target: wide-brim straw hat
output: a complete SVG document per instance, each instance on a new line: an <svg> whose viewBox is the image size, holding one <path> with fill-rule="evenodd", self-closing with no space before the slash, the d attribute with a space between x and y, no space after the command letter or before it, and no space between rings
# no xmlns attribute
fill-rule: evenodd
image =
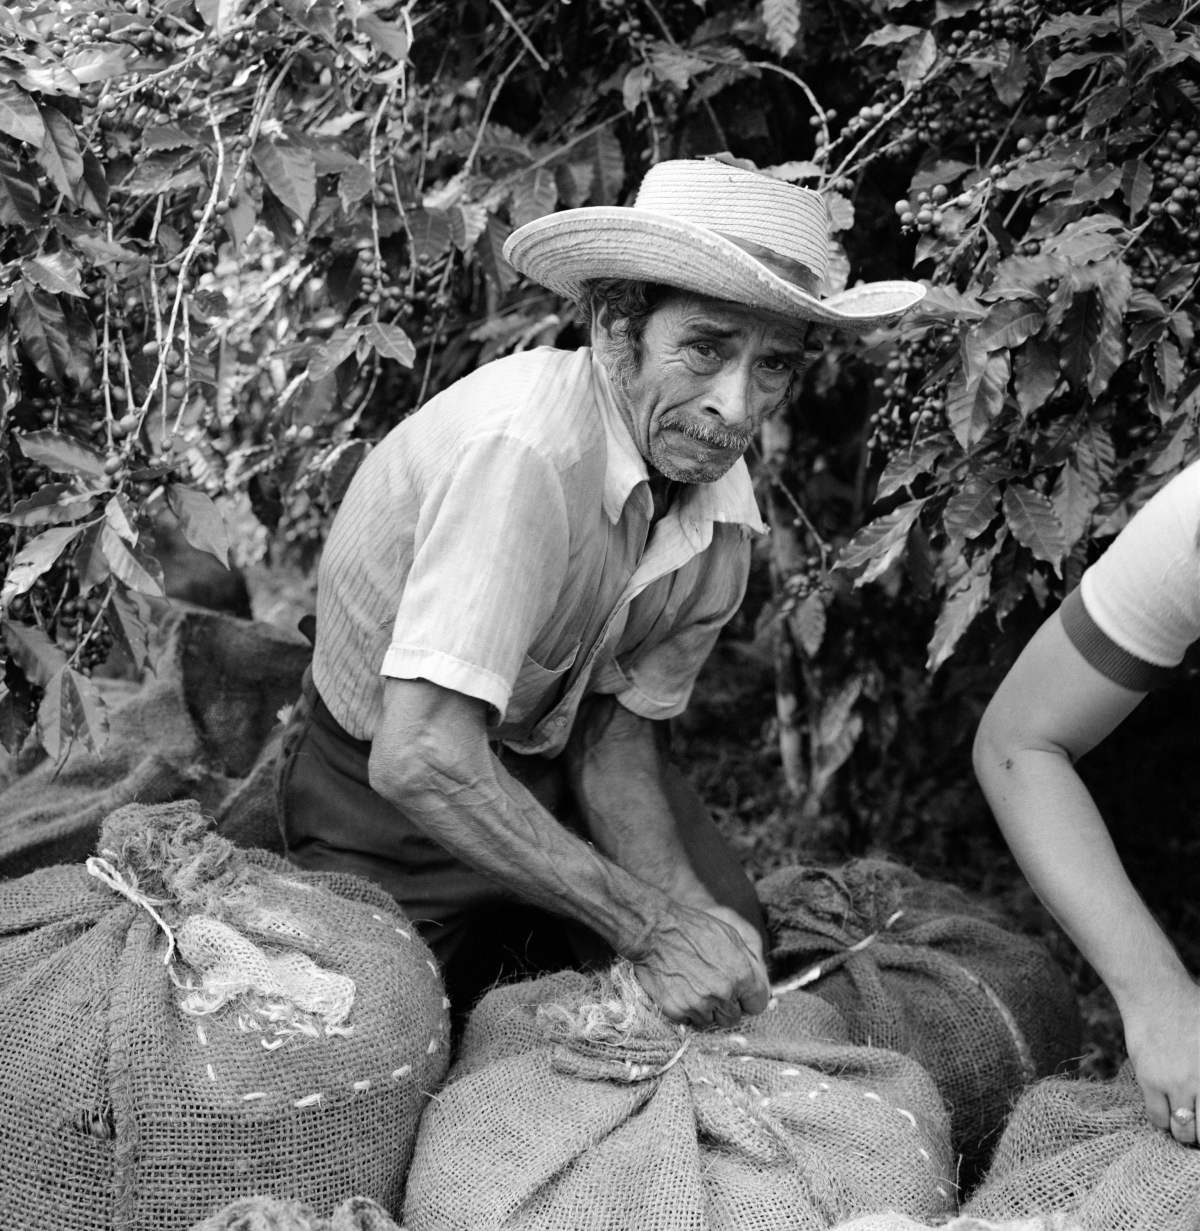
<svg viewBox="0 0 1200 1231"><path fill-rule="evenodd" d="M821 194L711 157L660 162L646 174L633 207L584 207L550 214L520 227L507 240L503 254L518 271L559 294L581 302L590 280L617 278L661 284L791 317L863 333L904 313L924 297L925 286L900 279L867 283L824 297L822 293L830 258L829 215Z"/></svg>

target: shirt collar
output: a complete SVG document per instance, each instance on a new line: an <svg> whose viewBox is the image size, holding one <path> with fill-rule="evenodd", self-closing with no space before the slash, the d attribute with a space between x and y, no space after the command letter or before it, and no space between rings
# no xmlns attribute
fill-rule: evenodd
<svg viewBox="0 0 1200 1231"><path fill-rule="evenodd" d="M626 505L632 497L639 511L648 519L652 516L653 504L648 485L649 470L618 408L607 371L593 352L592 358L593 386L606 438L607 459L603 499L604 510L612 525L618 522ZM680 517L698 526L704 522L723 522L741 524L760 534L767 532L758 509L749 472L744 459L739 459L727 473L713 483L684 485L679 498Z"/></svg>

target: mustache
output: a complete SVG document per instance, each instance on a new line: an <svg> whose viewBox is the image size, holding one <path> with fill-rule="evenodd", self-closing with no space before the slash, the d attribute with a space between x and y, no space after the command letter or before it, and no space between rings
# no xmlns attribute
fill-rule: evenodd
<svg viewBox="0 0 1200 1231"><path fill-rule="evenodd" d="M744 453L753 441L755 429L751 427L741 431L727 428L720 428L684 415L667 415L660 421L660 428L677 430L698 441L725 450L736 450Z"/></svg>

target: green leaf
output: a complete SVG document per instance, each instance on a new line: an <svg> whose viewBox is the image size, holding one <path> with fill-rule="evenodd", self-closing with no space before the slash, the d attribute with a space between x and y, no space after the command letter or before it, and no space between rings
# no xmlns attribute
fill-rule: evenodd
<svg viewBox="0 0 1200 1231"><path fill-rule="evenodd" d="M825 201L830 222L830 232L836 234L853 229L856 209L850 199L839 193L831 192L826 195Z"/></svg>
<svg viewBox="0 0 1200 1231"><path fill-rule="evenodd" d="M32 496L16 503L11 512L0 515L0 523L16 526L28 527L44 525L58 525L74 522L91 514L95 508L95 497L89 493L81 493L66 484L47 484Z"/></svg>
<svg viewBox="0 0 1200 1231"><path fill-rule="evenodd" d="M981 440L993 420L1002 408L1010 373L1009 353L1005 350L999 350L989 356L978 379L969 383L964 372L959 372L951 382L947 392L947 418L952 431L961 446L968 451Z"/></svg>
<svg viewBox="0 0 1200 1231"><path fill-rule="evenodd" d="M88 297L82 288L80 279L82 267L80 261L64 249L54 253L44 254L37 258L27 258L21 262L21 271L24 277L52 295L61 293L83 298Z"/></svg>
<svg viewBox="0 0 1200 1231"><path fill-rule="evenodd" d="M526 173L514 185L510 215L514 229L552 212L557 201L557 191L554 168L542 167Z"/></svg>
<svg viewBox="0 0 1200 1231"><path fill-rule="evenodd" d="M127 498L116 494L108 500L104 512L105 522L125 541L131 545L136 544L139 536L136 526L136 514Z"/></svg>
<svg viewBox="0 0 1200 1231"><path fill-rule="evenodd" d="M98 689L91 679L68 667L64 669L60 711L74 738L82 739L93 754L101 758L109 733L109 727L107 711Z"/></svg>
<svg viewBox="0 0 1200 1231"><path fill-rule="evenodd" d="M801 7L800 0L762 0L762 18L766 29L767 39L775 53L781 58L786 57L795 47L801 28ZM686 83L679 88L686 88Z"/></svg>
<svg viewBox="0 0 1200 1231"><path fill-rule="evenodd" d="M910 196L938 185L951 183L972 169L971 164L952 159L937 159L930 167L923 167L915 173L910 183L908 192Z"/></svg>
<svg viewBox="0 0 1200 1231"><path fill-rule="evenodd" d="M20 141L40 148L45 138L45 126L35 103L28 93L13 83L0 83L0 131Z"/></svg>
<svg viewBox="0 0 1200 1231"><path fill-rule="evenodd" d="M16 596L26 593L42 575L52 567L70 544L80 533L83 527L59 526L46 531L27 543L14 559L0 591L0 606L7 606Z"/></svg>
<svg viewBox="0 0 1200 1231"><path fill-rule="evenodd" d="M401 27L372 15L363 15L358 16L356 26L366 34L377 50L389 56L398 63L405 61L409 48L407 35Z"/></svg>
<svg viewBox="0 0 1200 1231"><path fill-rule="evenodd" d="M987 308L973 296L964 295L951 285L934 285L929 288L925 296L914 309L909 320L931 319L951 322L981 320L987 315Z"/></svg>
<svg viewBox="0 0 1200 1231"><path fill-rule="evenodd" d="M926 32L920 26L888 24L864 38L858 47L886 46L905 42Z"/></svg>
<svg viewBox="0 0 1200 1231"><path fill-rule="evenodd" d="M23 280L14 286L10 301L14 318L25 352L40 372L61 388L68 373L74 366L70 350L71 342L66 320L58 299L30 282Z"/></svg>
<svg viewBox="0 0 1200 1231"><path fill-rule="evenodd" d="M943 527L948 538L954 541L961 541L975 538L988 528L996 514L1000 499L1000 485L976 474L970 476L946 504L943 514Z"/></svg>
<svg viewBox="0 0 1200 1231"><path fill-rule="evenodd" d="M897 71L906 92L912 92L925 78L937 60L937 45L933 34L926 29L909 41L903 48L897 63Z"/></svg>
<svg viewBox="0 0 1200 1231"><path fill-rule="evenodd" d="M936 621L934 632L928 647L927 670L932 674L950 657L961 638L986 604L991 590L991 563L996 550L992 549L976 557L958 585L949 592Z"/></svg>
<svg viewBox="0 0 1200 1231"><path fill-rule="evenodd" d="M228 569L229 547L228 533L223 517L210 497L201 491L170 483L166 489L168 505L178 518L186 540L194 547L213 556Z"/></svg>
<svg viewBox="0 0 1200 1231"><path fill-rule="evenodd" d="M149 603L145 596L136 592L114 587L105 619L108 627L116 640L128 654L138 672L152 665L150 651L150 627L152 619Z"/></svg>
<svg viewBox="0 0 1200 1231"><path fill-rule="evenodd" d="M1039 331L1045 322L1044 312L1026 300L1012 300L999 303L992 307L985 320L974 328L975 339L989 352L1003 348L1016 348Z"/></svg>
<svg viewBox="0 0 1200 1231"><path fill-rule="evenodd" d="M80 538L74 553L73 562L77 571L80 594L86 597L95 587L104 583L110 578L111 571L100 545L101 530L106 523L103 519L99 519L87 526Z"/></svg>
<svg viewBox="0 0 1200 1231"><path fill-rule="evenodd" d="M103 166L91 149L85 146L82 153L83 161L83 178L76 188L76 195L80 205L89 213L98 218L105 218L109 202L109 187Z"/></svg>
<svg viewBox="0 0 1200 1231"><path fill-rule="evenodd" d="M859 530L843 550L835 569L849 570L864 567L863 573L855 579L855 587L878 578L903 554L909 532L927 500L921 499L908 502Z"/></svg>
<svg viewBox="0 0 1200 1231"><path fill-rule="evenodd" d="M89 84L122 76L129 71L129 66L122 51L114 48L90 47L73 52L64 58L64 65L79 84Z"/></svg>
<svg viewBox="0 0 1200 1231"><path fill-rule="evenodd" d="M1007 523L1016 539L1029 550L1035 558L1047 562L1059 573L1061 562L1067 550L1064 530L1050 501L1039 492L1031 488L1011 483L1004 494L1004 511Z"/></svg>
<svg viewBox="0 0 1200 1231"><path fill-rule="evenodd" d="M1086 137L1089 131L1102 127L1117 117L1129 104L1131 95L1126 85L1112 85L1103 88L1092 96L1085 114L1081 136Z"/></svg>
<svg viewBox="0 0 1200 1231"><path fill-rule="evenodd" d="M403 366L411 368L415 360L415 346L403 329L396 325L375 322L366 326L363 336L382 358L396 360Z"/></svg>
<svg viewBox="0 0 1200 1231"><path fill-rule="evenodd" d="M254 161L270 189L285 207L303 222L307 222L316 198L316 165L313 153L306 148L260 139L254 147Z"/></svg>
<svg viewBox="0 0 1200 1231"><path fill-rule="evenodd" d="M1087 289L1075 295L1062 319L1061 328L1062 341L1060 354L1063 370L1074 388L1083 384L1090 366L1092 350L1100 335L1102 324L1102 313L1098 293L1093 289Z"/></svg>
<svg viewBox="0 0 1200 1231"><path fill-rule="evenodd" d="M150 155L121 182L120 187L132 196L157 196L196 187L207 187L208 180L195 156L188 152L169 151Z"/></svg>
<svg viewBox="0 0 1200 1231"><path fill-rule="evenodd" d="M336 370L356 349L364 333L364 327L359 326L350 329L340 328L320 347L308 364L307 375L310 381L317 382Z"/></svg>
<svg viewBox="0 0 1200 1231"><path fill-rule="evenodd" d="M1070 201L1088 203L1107 199L1115 194L1121 185L1123 172L1121 168L1108 164L1089 168L1075 179Z"/></svg>
<svg viewBox="0 0 1200 1231"><path fill-rule="evenodd" d="M131 549L106 522L100 531L100 547L113 575L130 589L156 597L164 597L164 592L161 577L161 570L155 561L136 549Z"/></svg>
<svg viewBox="0 0 1200 1231"><path fill-rule="evenodd" d="M1142 363L1142 377L1148 389L1150 408L1160 421L1165 422L1174 410L1174 393L1182 382L1183 372L1183 362L1177 344L1168 338L1160 338L1156 344L1145 352Z"/></svg>
<svg viewBox="0 0 1200 1231"><path fill-rule="evenodd" d="M1014 363L1014 385L1018 406L1023 419L1027 417L1046 403L1057 385L1060 373L1058 351L1052 344L1035 338L1030 340L1016 353Z"/></svg>
<svg viewBox="0 0 1200 1231"><path fill-rule="evenodd" d="M594 171L591 193L591 204L599 206L616 205L626 177L624 157L621 144L607 126L573 148L570 152L570 162L588 163Z"/></svg>
<svg viewBox="0 0 1200 1231"><path fill-rule="evenodd" d="M875 501L882 501L911 484L915 478L930 471L950 444L950 438L943 436L925 440L899 452L890 458L880 478L875 496Z"/></svg>
<svg viewBox="0 0 1200 1231"><path fill-rule="evenodd" d="M1097 498L1095 494L1089 491L1078 470L1072 463L1063 466L1051 495L1051 501L1056 515L1063 528L1065 553L1069 553L1086 532Z"/></svg>
<svg viewBox="0 0 1200 1231"><path fill-rule="evenodd" d="M101 479L105 478L104 465L106 460L102 454L78 439L48 429L20 434L15 438L25 456L40 465L57 473L79 475L86 478Z"/></svg>
<svg viewBox="0 0 1200 1231"><path fill-rule="evenodd" d="M512 229L508 224L493 214L488 216L487 225L477 244L476 249L486 276L490 284L503 294L512 288L518 282L518 276L515 270L503 255L504 244Z"/></svg>
<svg viewBox="0 0 1200 1231"><path fill-rule="evenodd" d="M369 168L356 161L353 166L347 167L338 176L338 195L344 212L349 217L352 213L355 205L371 193L373 184Z"/></svg>
<svg viewBox="0 0 1200 1231"><path fill-rule="evenodd" d="M626 111L632 113L636 112L650 92L654 81L653 72L648 63L640 63L627 70L622 83L622 99Z"/></svg>
<svg viewBox="0 0 1200 1231"><path fill-rule="evenodd" d="M45 140L35 157L58 191L74 203L76 199L75 188L83 176L83 160L79 141L73 124L57 108L41 107L40 112L45 128Z"/></svg>
<svg viewBox="0 0 1200 1231"><path fill-rule="evenodd" d="M1124 315L1132 290L1131 276L1126 265L1118 260L1106 263L1107 275L1097 288L1101 311L1099 332L1090 350L1087 386L1090 395L1094 398L1101 394L1126 358L1126 343L1123 323Z"/></svg>
<svg viewBox="0 0 1200 1231"><path fill-rule="evenodd" d="M1128 237L1120 220L1107 214L1095 214L1071 223L1058 235L1048 238L1043 244L1043 255L1054 255L1074 263L1094 263L1110 257L1122 248Z"/></svg>
<svg viewBox="0 0 1200 1231"><path fill-rule="evenodd" d="M35 230L43 224L44 217L37 188L26 172L9 160L0 158L0 225L19 227L26 230Z"/></svg>
<svg viewBox="0 0 1200 1231"><path fill-rule="evenodd" d="M1096 418L1084 417L1081 423L1074 461L1089 492L1097 495L1113 476L1116 463L1116 452L1111 436L1105 427Z"/></svg>
<svg viewBox="0 0 1200 1231"><path fill-rule="evenodd" d="M992 70L990 77L997 96L1006 107L1014 107L1021 99L1030 76L1029 64L1019 47L1014 43L1009 43L1007 58L1003 66Z"/></svg>
<svg viewBox="0 0 1200 1231"><path fill-rule="evenodd" d="M235 248L240 250L258 220L258 207L252 195L246 191L238 195L236 202L225 215L225 227Z"/></svg>
<svg viewBox="0 0 1200 1231"><path fill-rule="evenodd" d="M1124 165L1122 172L1122 191L1129 208L1131 222L1136 222L1138 216L1143 212L1150 200L1153 188L1153 175L1149 166L1142 158L1128 160Z"/></svg>
<svg viewBox="0 0 1200 1231"><path fill-rule="evenodd" d="M55 674L65 666L67 659L60 647L39 627L5 619L0 621L0 633L5 647L30 683L37 687L45 688Z"/></svg>
<svg viewBox="0 0 1200 1231"><path fill-rule="evenodd" d="M827 622L825 601L819 592L808 594L792 611L788 617L788 623L794 638L811 659L818 653L823 640Z"/></svg>

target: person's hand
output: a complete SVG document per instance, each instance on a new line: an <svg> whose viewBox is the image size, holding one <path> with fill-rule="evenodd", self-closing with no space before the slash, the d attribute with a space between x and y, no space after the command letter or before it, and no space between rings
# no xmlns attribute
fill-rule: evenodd
<svg viewBox="0 0 1200 1231"><path fill-rule="evenodd" d="M764 1011L770 995L757 932L735 912L719 906L701 910L676 905L650 936L645 951L634 958L635 972L644 990L669 1019L699 1027L714 1025L729 1027L735 1025L743 1013L754 1014ZM753 933L754 947L744 933Z"/></svg>
<svg viewBox="0 0 1200 1231"><path fill-rule="evenodd" d="M1197 1145L1197 1116L1200 1112L1200 987L1181 971L1177 977L1156 987L1154 993L1133 1005L1122 1005L1127 1049L1146 1103L1148 1117L1158 1128L1169 1131L1181 1144ZM1181 1111L1193 1113L1181 1120L1174 1113Z"/></svg>

